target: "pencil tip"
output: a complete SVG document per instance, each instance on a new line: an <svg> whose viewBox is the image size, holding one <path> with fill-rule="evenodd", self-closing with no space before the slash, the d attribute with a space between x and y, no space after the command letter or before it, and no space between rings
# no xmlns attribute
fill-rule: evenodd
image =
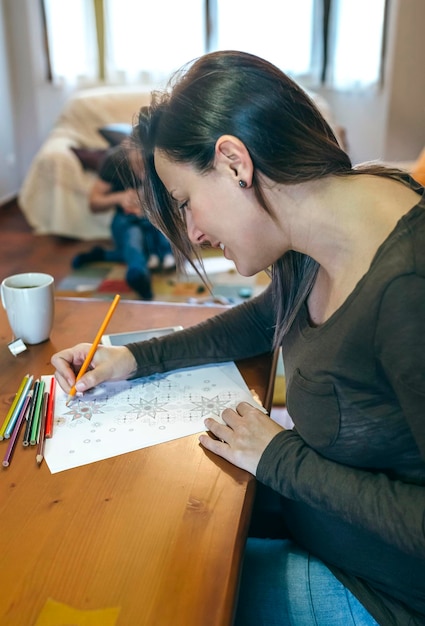
<svg viewBox="0 0 425 626"><path fill-rule="evenodd" d="M41 455L37 455L36 457L36 461L39 466L43 460L43 456Z"/></svg>

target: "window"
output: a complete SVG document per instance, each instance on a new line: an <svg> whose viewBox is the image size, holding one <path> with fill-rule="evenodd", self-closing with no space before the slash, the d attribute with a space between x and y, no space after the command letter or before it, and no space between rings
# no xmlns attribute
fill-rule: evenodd
<svg viewBox="0 0 425 626"><path fill-rule="evenodd" d="M53 75L72 79L84 75L88 78L103 75L97 67L104 68L105 81L113 83L136 82L154 84L164 83L175 70L209 50L238 49L250 52L268 59L290 75L312 88L324 79L328 86L339 89L364 88L378 83L381 75L382 47L384 31L386 0L260 0L148 0L44 0ZM102 41L101 52L99 60L97 41ZM94 6L98 13L96 21Z"/></svg>
<svg viewBox="0 0 425 626"><path fill-rule="evenodd" d="M337 0L332 3L330 21L330 61L328 67L327 78L329 85L342 89L361 87L366 87L379 81L381 70L381 58L384 30L385 0L355 0Z"/></svg>
<svg viewBox="0 0 425 626"><path fill-rule="evenodd" d="M213 49L237 49L249 52L265 58L292 75L307 75L311 73L314 59L313 52L320 55L320 50L316 48L314 10L315 0L282 0L278 2L271 0L217 0L216 36L213 45Z"/></svg>
<svg viewBox="0 0 425 626"><path fill-rule="evenodd" d="M157 82L168 78L171 73L189 61L205 53L205 9L203 0L185 0L181 3L174 0L157 0L146 2L130 0L104 0L105 18L106 75L111 80Z"/></svg>
<svg viewBox="0 0 425 626"><path fill-rule="evenodd" d="M51 70L54 81L61 81L65 80L69 82L84 81L94 81L97 75L98 60L96 40L95 17L93 3L86 0L44 0L44 4L49 45Z"/></svg>

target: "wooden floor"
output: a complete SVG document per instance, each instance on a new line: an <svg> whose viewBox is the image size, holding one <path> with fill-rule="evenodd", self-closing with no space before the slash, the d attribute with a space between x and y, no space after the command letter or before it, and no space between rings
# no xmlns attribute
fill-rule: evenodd
<svg viewBox="0 0 425 626"><path fill-rule="evenodd" d="M44 272L49 273L54 276L57 283L70 273L71 260L78 253L87 250L97 242L87 242L74 240L48 235L34 235L24 216L14 200L0 207L0 281L8 275L29 271Z"/></svg>

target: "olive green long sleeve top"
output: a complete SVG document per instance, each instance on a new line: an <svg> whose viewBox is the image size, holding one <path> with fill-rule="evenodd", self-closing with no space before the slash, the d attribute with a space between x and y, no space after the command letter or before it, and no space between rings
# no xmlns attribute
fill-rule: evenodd
<svg viewBox="0 0 425 626"><path fill-rule="evenodd" d="M275 436L261 456L256 478L279 493L286 526L293 540L322 560L382 625L425 624L425 200L418 195L418 204L405 215L377 252L369 269L344 303L325 323L317 327L310 324L307 307L302 307L282 345L287 387L287 406L295 427ZM129 346L138 363L137 376L193 365L239 359L271 351L275 321L272 285L259 296L197 326L161 339Z"/></svg>

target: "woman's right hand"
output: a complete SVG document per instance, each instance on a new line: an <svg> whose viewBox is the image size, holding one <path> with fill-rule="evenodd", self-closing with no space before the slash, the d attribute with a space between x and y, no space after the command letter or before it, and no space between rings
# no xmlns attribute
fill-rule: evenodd
<svg viewBox="0 0 425 626"><path fill-rule="evenodd" d="M83 392L105 381L127 380L137 369L136 361L129 349L123 346L110 347L99 345L89 367L86 372L76 384L77 392ZM82 343L56 353L52 356L51 361L56 370L55 375L57 382L67 394L75 383L76 377L92 345L88 343Z"/></svg>

